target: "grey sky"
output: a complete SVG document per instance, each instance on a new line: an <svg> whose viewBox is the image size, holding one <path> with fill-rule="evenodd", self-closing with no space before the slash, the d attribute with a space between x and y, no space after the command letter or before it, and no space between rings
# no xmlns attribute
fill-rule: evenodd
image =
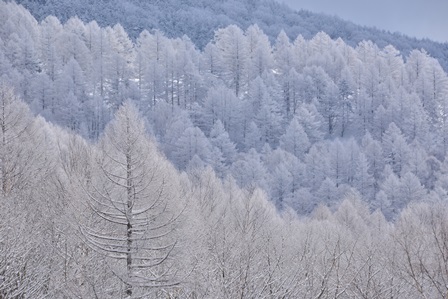
<svg viewBox="0 0 448 299"><path fill-rule="evenodd" d="M342 0L278 0L287 4L294 9L304 9L316 12L321 12L331 15L335 15L360 25L374 26L380 29L385 29L393 32L398 31L407 35L421 38L426 37L437 41L448 42L448 0Z"/></svg>

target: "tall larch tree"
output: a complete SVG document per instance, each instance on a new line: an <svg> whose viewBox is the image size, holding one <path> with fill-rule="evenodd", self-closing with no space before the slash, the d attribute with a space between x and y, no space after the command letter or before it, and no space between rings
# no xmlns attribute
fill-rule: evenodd
<svg viewBox="0 0 448 299"><path fill-rule="evenodd" d="M95 171L91 181L84 188L94 220L91 225L82 225L83 235L88 245L102 255L117 279L117 285L112 286L108 296L131 298L154 296L162 288L176 284L175 276L176 272L173 265L177 242L175 227L179 216L176 173L161 156L146 134L144 125L135 108L130 102L126 102L116 113L115 118L106 128L103 136L98 144Z"/></svg>
<svg viewBox="0 0 448 299"><path fill-rule="evenodd" d="M242 91L246 88L247 80L248 58L248 51L247 40L242 30L235 25L231 25L225 28L217 30L215 35L214 42L222 58L219 62L219 73L228 86L234 90L236 96L239 97Z"/></svg>

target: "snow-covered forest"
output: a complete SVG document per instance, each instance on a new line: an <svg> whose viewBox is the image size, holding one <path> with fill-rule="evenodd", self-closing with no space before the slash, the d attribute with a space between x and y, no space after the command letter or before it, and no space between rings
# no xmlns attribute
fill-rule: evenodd
<svg viewBox="0 0 448 299"><path fill-rule="evenodd" d="M257 24L269 38L272 43L283 29L292 40L301 35L308 40L321 31L326 33L333 39L342 38L347 44L354 47L363 40L370 40L382 48L390 44L407 56L411 50L424 48L431 56L437 58L444 69L448 70L448 45L426 39L420 40L396 32L392 33L374 28L357 25L334 16L315 13L304 10L296 11L276 0L221 0L217 1L201 0L166 0L162 1L154 0L99 0L95 1L81 0L16 0L26 8L40 21L49 15L57 16L61 22L66 22L70 17L77 16L86 23L94 20L102 27L113 26L117 23L121 24L132 39L136 39L143 29L159 29L167 36L171 38L182 37L185 33L200 50L212 39L216 30L233 24L245 30L252 24Z"/></svg>
<svg viewBox="0 0 448 299"><path fill-rule="evenodd" d="M321 32L308 40L300 36L292 40L282 31L273 43L256 24L243 29L233 25L217 30L213 39L200 51L187 36L170 40L160 31L143 31L133 42L121 25L103 28L71 17L64 25L51 15L38 23L24 7L0 1L0 117L1 133L0 298L443 298L448 293L448 180L447 137L448 125L448 77L437 60L423 50L414 50L404 57L391 45L381 48L368 40L352 47Z"/></svg>

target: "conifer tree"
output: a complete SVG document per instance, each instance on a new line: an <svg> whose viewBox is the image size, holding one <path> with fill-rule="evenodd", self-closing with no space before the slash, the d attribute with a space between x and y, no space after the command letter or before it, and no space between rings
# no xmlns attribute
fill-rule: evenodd
<svg viewBox="0 0 448 299"><path fill-rule="evenodd" d="M175 276L177 270L173 266L174 253L177 245L175 227L179 214L176 205L177 182L175 172L162 158L153 144L146 135L144 126L135 108L130 102L126 102L117 112L114 119L107 127L98 145L95 169L96 173L84 188L88 196L88 203L95 221L90 225L83 224L82 231L88 245L103 256L114 274L118 279L119 284L112 287L109 296L131 298L153 294L159 289L176 283ZM123 295L118 293L123 289Z"/></svg>

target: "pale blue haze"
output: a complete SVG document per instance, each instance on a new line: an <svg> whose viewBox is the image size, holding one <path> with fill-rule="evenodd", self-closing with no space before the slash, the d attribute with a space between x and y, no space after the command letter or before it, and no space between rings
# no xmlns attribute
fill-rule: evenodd
<svg viewBox="0 0 448 299"><path fill-rule="evenodd" d="M393 32L397 31L413 37L426 38L441 42L448 42L448 1L444 0L406 1L408 0L380 0L376 1L362 0L340 0L336 1L332 0L283 0L284 3L295 9L303 9L337 16L360 25L374 26L380 29L388 30Z"/></svg>

